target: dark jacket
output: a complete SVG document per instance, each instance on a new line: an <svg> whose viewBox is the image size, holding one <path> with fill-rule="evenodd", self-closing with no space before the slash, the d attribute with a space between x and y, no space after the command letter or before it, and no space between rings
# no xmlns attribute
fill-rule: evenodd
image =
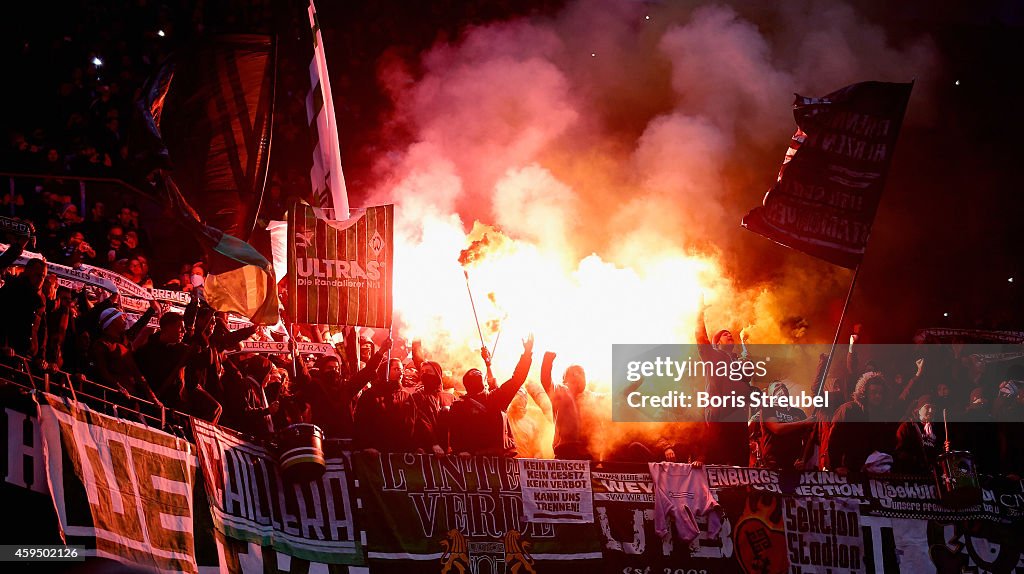
<svg viewBox="0 0 1024 574"><path fill-rule="evenodd" d="M372 448L384 452L410 452L414 450L413 432L415 420L414 406L410 394L401 388L400 383L376 382L360 396L355 413L355 447L362 449Z"/></svg>
<svg viewBox="0 0 1024 574"><path fill-rule="evenodd" d="M372 380L374 375L389 350L383 347L373 355L364 368L348 378L322 374L313 377L308 385L301 385L296 392L306 402L311 405L312 422L321 428L328 437L349 439L354 437L354 413L358 395Z"/></svg>
<svg viewBox="0 0 1024 574"><path fill-rule="evenodd" d="M429 453L434 445L440 446L443 450L447 450L449 429L448 429L450 409L444 405L445 400L442 392L424 389L419 389L411 395L415 413L415 419L413 437L415 447Z"/></svg>
<svg viewBox="0 0 1024 574"><path fill-rule="evenodd" d="M896 436L896 444L894 455L893 471L898 473L921 474L926 474L932 469L939 453L939 447L944 439L938 435L941 431L941 425L933 424L933 434L930 438L924 431L924 425L918 421L906 421L899 426Z"/></svg>
<svg viewBox="0 0 1024 574"><path fill-rule="evenodd" d="M8 281L0 290L0 308L4 309L5 316L0 323L0 338L18 354L30 358L40 355L45 351L46 337L46 323L45 318L46 304L42 294L38 288L31 286L24 276L19 276Z"/></svg>
<svg viewBox="0 0 1024 574"><path fill-rule="evenodd" d="M516 444L505 412L519 389L526 381L532 362L532 353L523 353L511 378L495 390L462 397L453 404L449 416L449 438L453 453L468 452L472 454L493 455L512 457L516 456Z"/></svg>
<svg viewBox="0 0 1024 574"><path fill-rule="evenodd" d="M182 343L167 344L160 340L160 332L151 334L145 345L135 351L135 359L147 381L153 386L158 396L165 405L176 410L186 410L184 403L185 394L185 382L181 371L187 359L188 347Z"/></svg>
<svg viewBox="0 0 1024 574"><path fill-rule="evenodd" d="M828 436L827 449L829 465L832 469L844 467L853 472L859 472L868 456L874 451L891 452L894 433L891 425L872 420L863 405L856 401L850 401L840 406L832 418L832 425Z"/></svg>

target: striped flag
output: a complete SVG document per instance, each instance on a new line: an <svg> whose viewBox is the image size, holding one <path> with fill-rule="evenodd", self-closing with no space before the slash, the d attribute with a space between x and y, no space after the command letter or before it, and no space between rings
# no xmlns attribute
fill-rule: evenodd
<svg viewBox="0 0 1024 574"><path fill-rule="evenodd" d="M257 324L272 325L279 321L277 283L272 265L264 256L248 243L205 224L182 196L173 179L168 174L163 174L163 184L168 204L174 207L179 220L194 236L211 257L214 269L207 276L204 290L207 302L216 310L242 314Z"/></svg>
<svg viewBox="0 0 1024 574"><path fill-rule="evenodd" d="M331 221L317 217L318 210L303 204L296 204L289 213L288 264L288 311L292 321L298 323L390 328L392 320L392 303L394 206L389 205L353 210L352 218L342 221Z"/></svg>
<svg viewBox="0 0 1024 574"><path fill-rule="evenodd" d="M128 139L135 172L140 179L157 167L171 172L183 196L206 224L243 240L251 240L267 181L277 73L276 46L271 36L236 34L212 36L183 46L170 56L149 81L136 105L134 121Z"/></svg>
<svg viewBox="0 0 1024 574"><path fill-rule="evenodd" d="M260 324L278 323L277 282L270 262L244 239L251 236L263 193L269 161L269 150L276 66L273 43L269 37L254 35L216 36L183 48L162 66L136 102L131 142L132 167L139 174L159 173L155 197L192 233L209 256L210 268L205 287L205 299L215 310L239 313Z"/></svg>
<svg viewBox="0 0 1024 574"><path fill-rule="evenodd" d="M324 49L316 11L313 0L309 1L308 11L313 43L313 55L309 68L311 87L306 99L307 120L314 138L313 147L313 162L310 174L314 201L319 208L333 209L333 219L343 220L349 218L349 208L347 192L342 169L337 124Z"/></svg>

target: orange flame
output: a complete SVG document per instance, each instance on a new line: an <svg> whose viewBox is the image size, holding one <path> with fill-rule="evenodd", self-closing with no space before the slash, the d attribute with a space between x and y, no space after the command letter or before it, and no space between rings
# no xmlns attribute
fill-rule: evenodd
<svg viewBox="0 0 1024 574"><path fill-rule="evenodd" d="M557 382L566 366L579 363L586 370L589 389L611 398L611 356L613 344L692 343L698 303L702 292L709 304L708 329L731 328L746 325L756 340L778 342L791 340L774 294L766 289L740 290L727 278L716 256L686 253L676 245L648 245L632 251L625 264L613 262L594 254L575 260L570 250L538 241L515 239L479 221L467 236L457 216L421 215L397 226L394 295L398 331L405 339L421 340L427 355L452 373L456 383L469 368L482 368L477 325L466 291L465 269L473 293L480 327L488 349L494 349L493 368L499 382L510 376L522 350L519 341L531 332L536 338L532 381L538 381L540 355L546 351L558 352L554 375ZM667 429L656 423L602 426L592 439L595 453L606 453L624 441L662 435ZM548 437L551 433L549 419L533 416L548 428L537 428ZM532 415L540 415L539 406L530 400ZM604 400L602 410L607 406L606 420L610 420L610 402Z"/></svg>
<svg viewBox="0 0 1024 574"><path fill-rule="evenodd" d="M485 340L489 346L500 328L503 342L495 357L495 368L510 373L521 351L516 341L534 332L537 351L556 350L566 361L584 366L589 380L602 390L609 389L611 344L692 341L696 304L707 281L721 272L712 258L673 253L652 254L647 260L630 266L615 265L594 254L575 262L562 253L544 249L534 243L514 240L479 223L467 238L456 225L441 226L426 225L423 241L396 246L396 253L408 255L396 260L395 301L402 332L411 338L421 338L428 350L468 369L480 344L459 264L466 264ZM461 249L469 239L469 249Z"/></svg>

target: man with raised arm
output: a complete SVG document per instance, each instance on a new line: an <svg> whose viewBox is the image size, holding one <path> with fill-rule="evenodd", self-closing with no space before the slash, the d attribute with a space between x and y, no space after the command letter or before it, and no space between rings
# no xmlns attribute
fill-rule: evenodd
<svg viewBox="0 0 1024 574"><path fill-rule="evenodd" d="M516 445L507 416L508 407L526 380L532 363L533 336L531 333L523 342L523 352L511 378L500 386L489 392L485 390L484 374L478 369L471 369L462 377L467 394L453 403L449 414L451 451L456 454L497 455L514 458L517 454Z"/></svg>
<svg viewBox="0 0 1024 574"><path fill-rule="evenodd" d="M720 406L705 407L705 420L708 424L708 439L705 444L704 462L740 466L746 466L749 461L749 450L747 424L749 419L747 406L738 406L738 401L731 400ZM733 380L727 375L719 376L717 366L723 362L730 364L740 358L734 352L735 340L731 332L725 329L720 330L710 340L705 323L705 311L707 306L701 293L698 311L695 334L701 361L714 363L715 367L706 370L706 390L708 397L743 398L743 405L749 404L749 396L755 389L749 385L749 380Z"/></svg>
<svg viewBox="0 0 1024 574"><path fill-rule="evenodd" d="M541 374L542 385L551 400L555 428L553 447L555 458L571 460L589 460L593 458L588 441L589 421L592 420L592 398L586 390L586 373L581 365L571 365L565 370L561 384L553 384L551 374L553 363L556 356L555 352L546 352L543 360Z"/></svg>

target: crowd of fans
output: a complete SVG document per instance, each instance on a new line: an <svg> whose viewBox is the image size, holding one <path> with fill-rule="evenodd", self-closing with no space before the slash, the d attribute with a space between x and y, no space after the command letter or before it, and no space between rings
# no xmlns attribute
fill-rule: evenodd
<svg viewBox="0 0 1024 574"><path fill-rule="evenodd" d="M523 354L509 381L499 385L490 370L471 369L458 380L416 346L393 353L389 338L379 347L348 332L336 355L323 356L312 365L279 357L232 353L242 340L274 338L267 328L253 326L231 331L226 317L202 303L203 263L185 262L175 275L155 281L150 272L152 248L137 206L93 202L80 214L65 174L83 174L79 151L123 156L125 151L91 144L94 136L115 147L120 138L90 129L71 139L71 155L21 135L12 140L17 163L46 177L21 180L5 198L4 215L34 223L34 249L49 261L73 267L84 264L107 268L141 286L195 292L184 312L162 312L158 303L130 326L118 298L96 299L93 292L62 287L40 259L22 267L10 265L29 243L23 236L0 259L0 267L9 272L0 291L0 307L9 311L0 328L0 343L38 368L77 373L117 391L108 398L116 405L137 409L142 401L194 415L266 440L291 423L313 423L332 437L352 440L356 447L372 452L399 451L453 454L686 461L785 468L928 473L947 442L940 414L949 413L951 441L958 450L971 450L981 471L1019 475L1024 465L1024 425L1007 422L1024 420L1024 372L1013 367L995 379L979 381L956 346L926 349L903 369L859 361L855 336L826 387L832 407L807 413L798 409L707 409L708 426L664 423L658 439L629 440L622 446L606 433L595 435L610 418L605 405L587 388L585 371L576 365L565 368L560 385L552 381L554 354L546 354L540 368L540 385L529 379L533 341L525 341ZM99 90L92 100L88 125L117 130L124 103L107 90ZM725 329L709 337L701 316L696 335L706 360L730 360L737 343ZM747 382L710 378L707 389L714 394L761 392ZM790 394L790 387L776 380L763 389L770 395ZM116 160L90 161L96 169L116 168ZM144 328L158 314L159 330Z"/></svg>
<svg viewBox="0 0 1024 574"><path fill-rule="evenodd" d="M0 346L32 361L33 369L71 372L115 390L107 398L115 405L137 411L143 402L184 412L265 440L292 423L316 423L329 437L353 440L354 447L371 452L424 452L443 456L465 454L686 461L785 468L928 473L948 439L958 449L972 451L982 472L1020 474L1024 463L1024 425L1004 421L1024 421L1024 372L1015 366L991 380L977 380L956 346L928 348L901 368L859 361L855 336L826 387L832 407L807 413L799 409L708 409L708 424L663 423L656 437L616 444L604 430L611 416L598 396L587 388L586 372L576 364L564 369L560 383L553 380L554 353L543 355L539 384L530 378L534 341L524 340L522 354L509 380L499 385L485 352L481 366L456 377L414 343L410 349L395 349L387 338L379 346L347 329L336 354L293 364L288 357L236 353L241 340L274 338L265 326L229 330L227 317L202 303L203 264L186 261L175 275L154 279L149 269L154 251L136 205L93 202L81 214L76 177L121 177L129 158L127 123L142 84L173 46L173 41L201 31L206 15L159 4L125 2L118 8L93 7L82 21L63 26L77 31L45 41L25 42L19 61L29 68L45 69L50 96L44 100L46 122L19 126L9 133L0 160L9 170L42 176L11 179L0 214L34 223L35 245L22 236L0 258L3 286L0 290ZM111 269L140 286L194 292L184 312L166 311L157 303L131 325L118 297L97 298L92 291L61 286L37 258L22 267L11 265L27 246L50 261L74 267L82 263ZM341 40L353 68L376 60L358 52L384 27L381 17L362 13L356 20L382 23L357 27ZM710 338L701 316L696 335L705 359L734 358L734 334L723 329ZM281 190L296 174L272 170L267 204L280 213L289 202ZM753 392L749 382L710 378L707 390L717 394ZM298 131L275 131L281 149L306 154ZM774 397L792 392L783 381L771 381L764 390ZM939 423L943 410L951 415L950 438ZM293 116L302 118L301 97L291 97ZM132 27L94 26L96 22L131 22ZM345 90L352 83L341 77L336 85ZM158 315L159 329L145 328Z"/></svg>
<svg viewBox="0 0 1024 574"><path fill-rule="evenodd" d="M339 356L324 356L313 364L292 365L287 357L229 354L243 338L272 338L264 327L229 331L226 319L196 299L182 312L164 311L159 304L132 323L119 298L98 299L94 290L75 291L58 283L42 261L34 260L23 267L11 265L24 248L41 254L48 261L73 267L84 264L110 269L141 286L201 293L204 264L187 261L173 274L156 272L167 264L163 248L154 260L154 247L134 203L86 201L80 196L79 177L131 179L130 123L143 84L176 47L205 34L228 31L273 31L272 22L287 22L294 34L307 25L304 8L285 18L260 4L235 6L223 13L215 6L126 1L72 9L54 14L43 29L19 29L14 35L20 51L11 73L32 89L9 92L10 108L21 110L0 146L0 168L23 176L9 177L0 212L2 216L34 223L35 239L7 237L12 246L0 261L4 275L0 304L11 313L0 325L0 346L30 360L35 371L63 370L118 391L106 397L117 405L137 409L148 403L181 411L263 438L294 421L314 421L331 437L350 438L366 448L414 448L394 435L400 420L414 420L414 447L437 453L450 447L513 455L541 433L543 425L527 398L541 399L545 391L518 369L513 383L497 387L493 374L467 373L464 386L472 392L455 407L451 379L437 362L424 360L416 347L404 364L388 357L390 340L377 349L370 340L351 337ZM339 31L326 30L341 74L335 78L337 89L349 91L374 82L351 82L349 73L373 74L375 57L393 43L386 36L392 7L357 7L343 20L362 24ZM292 201L284 190L304 189L299 168L309 156L308 135L283 121L273 134L280 161L272 166L264 212L277 218ZM282 44L282 86L299 92L282 100L282 117L303 117L302 100L309 79L297 72L308 68L308 52L295 43ZM451 11L481 11L469 19L487 19L487 11L512 12L512 3L497 5L444 3L425 8L424 18L452 23ZM472 429L479 419L505 421L502 431L482 434L468 430L450 442L448 427ZM345 123L376 121L377 114L344 108ZM424 47L434 41L432 33L413 39L407 30L402 37ZM345 97L346 107L380 98ZM159 329L145 327L159 313ZM521 424L509 425L507 413ZM561 414L565 400L555 400Z"/></svg>
<svg viewBox="0 0 1024 574"><path fill-rule="evenodd" d="M929 474L946 450L968 451L982 472L1021 476L1024 465L1024 368L1020 353L1006 353L1001 364L984 365L961 344L927 345L917 339L911 357L884 364L880 359L861 362L857 334L852 334L844 354L837 349L838 364L829 370L824 389L830 406L808 413L792 406L754 409L707 409L710 435L703 456L708 462L798 470L829 469L843 474L854 472ZM733 360L740 357L730 331L721 330L711 340L704 324L704 306L702 301L696 334L703 360ZM723 377L708 377L708 391L719 395L761 393L761 387ZM789 396L791 383L775 380L764 389L768 396ZM822 355L811 389L824 377L827 357Z"/></svg>
<svg viewBox="0 0 1024 574"><path fill-rule="evenodd" d="M241 341L276 338L268 328L252 325L231 331L226 316L203 303L201 281L183 280L179 287L193 290L184 312L164 311L156 301L131 327L117 295L97 298L94 290L60 286L41 259L29 259L23 267L11 265L29 242L22 237L0 256L0 268L7 272L0 290L0 306L10 312L0 326L0 342L14 354L31 359L34 368L75 372L116 391L107 397L112 405L138 410L142 402L179 411L238 430L258 440L273 440L275 432L298 423L317 424L329 438L350 439L354 448L370 452L423 452L441 456L474 454L585 459L612 458L639 461L682 461L789 469L829 469L841 472L929 473L948 441L972 453L982 472L1019 475L1024 458L1023 426L1024 398L1024 367L992 367L984 377L959 345L920 345L913 363L891 366L870 360L861 365L857 334L839 354L825 386L831 406L808 412L794 407L706 408L707 423L661 423L657 437L625 440L605 432L611 411L587 385L586 372L576 364L564 369L560 384L553 381L554 352L544 353L538 384L532 380L533 338L524 339L519 360L509 379L499 385L485 350L482 355L484 371L473 367L458 378L426 354L419 342L393 349L391 337L379 344L347 327L334 353L292 362L291 356L239 353ZM105 230L109 241L96 252L117 252L116 231L133 230L131 210L121 210L109 221L93 210L90 220L69 222L66 233L73 238L86 228ZM721 395L765 392L770 396L789 396L792 386L782 381L740 381L708 375L707 391ZM724 329L709 338L701 310L696 333L702 360L730 361L739 357L732 333ZM145 285L145 273L121 265L113 254L105 260L134 282ZM62 260L63 249L43 252L70 264L95 259L82 247ZM942 414L953 420L946 437ZM151 318L158 316L159 329L146 328ZM815 381L822 377L826 361L823 355Z"/></svg>
<svg viewBox="0 0 1024 574"><path fill-rule="evenodd" d="M257 440L273 440L276 431L298 423L316 424L331 438L352 440L355 447L372 452L397 451L515 456L524 453L516 444L535 443L539 433L522 427L531 393L535 404L545 389L553 400L544 407L550 416L552 403L562 442L576 445L575 450L555 452L577 456L585 452L585 429L580 425L573 397L583 391L585 376L578 366L572 392L552 386L550 380L550 353L546 358L545 388L526 384L532 361L533 338L524 341L522 355L511 379L499 386L491 370L470 369L460 381L465 394L456 400L453 378L435 361L427 360L418 342L399 352L386 337L378 349L368 337L358 337L354 329L347 329L336 353L310 358L238 352L242 341L274 339L270 328L253 325L231 331L226 316L204 303L201 286L195 287L183 312L165 310L155 301L131 323L118 295L95 297L96 289L61 286L55 275L48 273L45 259L29 258L24 265L12 265L24 251L30 238L21 236L0 257L0 273L4 273L0 296L0 307L13 310L0 325L0 346L9 357L27 358L37 372L62 370L76 375L75 386L85 387L80 375L108 389L105 408L127 408L117 413L127 417L148 407L172 409L240 431ZM150 320L158 316L158 329L149 328ZM130 269L121 269L124 275L135 280ZM534 446L527 454L540 454Z"/></svg>

